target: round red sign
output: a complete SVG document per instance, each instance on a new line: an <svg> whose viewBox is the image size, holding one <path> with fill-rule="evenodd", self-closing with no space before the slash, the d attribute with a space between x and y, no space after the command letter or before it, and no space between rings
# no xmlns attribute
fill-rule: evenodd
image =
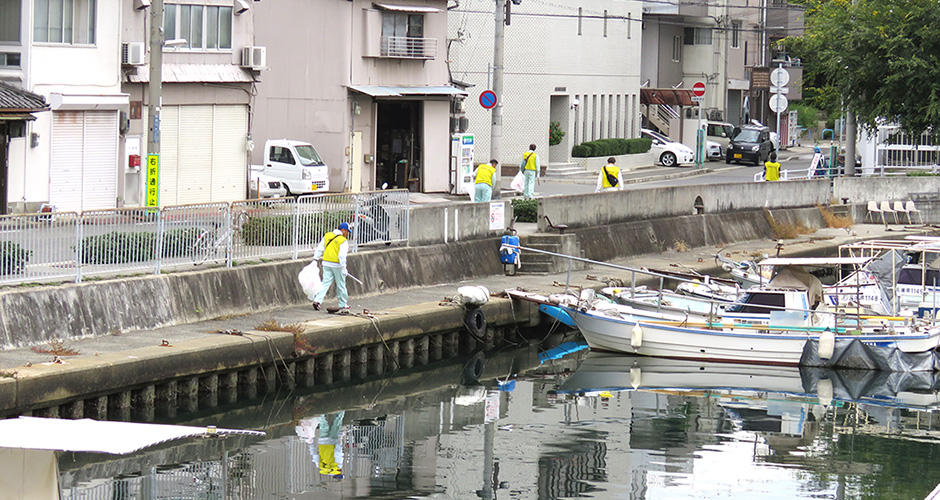
<svg viewBox="0 0 940 500"><path fill-rule="evenodd" d="M705 83L701 82L697 82L693 85L692 90L693 94L700 97L704 95L706 90L706 88Z"/></svg>

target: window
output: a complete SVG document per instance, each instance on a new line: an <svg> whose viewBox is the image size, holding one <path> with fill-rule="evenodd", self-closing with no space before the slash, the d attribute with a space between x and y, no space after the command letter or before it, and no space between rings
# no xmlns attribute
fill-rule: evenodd
<svg viewBox="0 0 940 500"><path fill-rule="evenodd" d="M70 44L95 44L95 36L96 0L35 0L34 41L39 42Z"/></svg>
<svg viewBox="0 0 940 500"><path fill-rule="evenodd" d="M768 314L773 311L780 311L785 309L785 295L778 293L749 293L741 302L728 307L726 310L730 312L736 312L748 314Z"/></svg>
<svg viewBox="0 0 940 500"><path fill-rule="evenodd" d="M740 48L740 37L742 29L742 21L732 21L732 27L731 48Z"/></svg>
<svg viewBox="0 0 940 500"><path fill-rule="evenodd" d="M682 40L682 36L676 35L673 40L672 61L675 62L681 62Z"/></svg>
<svg viewBox="0 0 940 500"><path fill-rule="evenodd" d="M712 28L696 28L688 27L684 29L684 45L710 45L712 42Z"/></svg>
<svg viewBox="0 0 940 500"><path fill-rule="evenodd" d="M0 67L20 67L20 54L15 52L9 52L5 53L0 51Z"/></svg>
<svg viewBox="0 0 940 500"><path fill-rule="evenodd" d="M177 39L182 39L187 41L182 47L197 51L210 50L228 50L232 48L232 22L233 8L218 6L186 5L167 4L165 8L164 23L164 36L166 40Z"/></svg>
<svg viewBox="0 0 940 500"><path fill-rule="evenodd" d="M424 17L423 13L385 11L382 15L382 40L381 55L387 57L419 58L434 57L436 48L436 39L425 39L423 31Z"/></svg>
<svg viewBox="0 0 940 500"><path fill-rule="evenodd" d="M0 42L21 42L20 31L21 13L20 0L0 0Z"/></svg>

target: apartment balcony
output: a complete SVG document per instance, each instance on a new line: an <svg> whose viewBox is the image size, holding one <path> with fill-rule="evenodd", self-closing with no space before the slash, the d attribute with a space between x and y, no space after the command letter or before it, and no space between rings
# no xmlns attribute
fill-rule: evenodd
<svg viewBox="0 0 940 500"><path fill-rule="evenodd" d="M390 58L413 59L435 59L437 50L437 39L433 38L425 38L394 36L381 37L380 57Z"/></svg>

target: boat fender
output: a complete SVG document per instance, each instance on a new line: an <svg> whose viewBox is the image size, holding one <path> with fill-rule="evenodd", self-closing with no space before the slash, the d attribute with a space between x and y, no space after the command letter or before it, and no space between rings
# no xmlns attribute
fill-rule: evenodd
<svg viewBox="0 0 940 500"><path fill-rule="evenodd" d="M470 383L478 383L480 378L483 374L484 368L486 361L485 355L481 352L477 352L466 364L463 371L464 376L466 381Z"/></svg>
<svg viewBox="0 0 940 500"><path fill-rule="evenodd" d="M641 368L637 366L630 367L630 379L631 385L633 389L637 389L641 384L642 375Z"/></svg>
<svg viewBox="0 0 940 500"><path fill-rule="evenodd" d="M484 334L487 324L485 316L481 308L479 307L473 307L468 310L465 319L465 325L473 335L480 336Z"/></svg>
<svg viewBox="0 0 940 500"><path fill-rule="evenodd" d="M817 395L820 405L824 406L828 406L831 404L833 396L833 388L831 379L824 378L817 381Z"/></svg>
<svg viewBox="0 0 940 500"><path fill-rule="evenodd" d="M835 348L835 334L831 331L827 329L820 334L819 340L818 353L820 358L828 360L832 358Z"/></svg>
<svg viewBox="0 0 940 500"><path fill-rule="evenodd" d="M631 337L631 345L634 349L638 349L642 346L643 338L643 331L638 322L633 326Z"/></svg>

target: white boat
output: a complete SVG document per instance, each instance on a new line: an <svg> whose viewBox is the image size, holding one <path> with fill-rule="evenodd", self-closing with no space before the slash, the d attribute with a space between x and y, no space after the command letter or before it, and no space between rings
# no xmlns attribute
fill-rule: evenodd
<svg viewBox="0 0 940 500"><path fill-rule="evenodd" d="M745 326L686 326L679 322L671 322L646 320L611 309L600 310L582 305L577 308L563 305L593 351L597 350L651 356L711 361L788 365L806 364L827 366L830 361L838 362L843 353L858 341L877 354L879 360L868 360L866 368L884 368L881 363L900 353L925 353L935 350L940 344L940 328L927 325L892 328L888 330L865 332L840 330L836 332L828 328L775 325ZM936 369L936 362L931 362L929 369Z"/></svg>

